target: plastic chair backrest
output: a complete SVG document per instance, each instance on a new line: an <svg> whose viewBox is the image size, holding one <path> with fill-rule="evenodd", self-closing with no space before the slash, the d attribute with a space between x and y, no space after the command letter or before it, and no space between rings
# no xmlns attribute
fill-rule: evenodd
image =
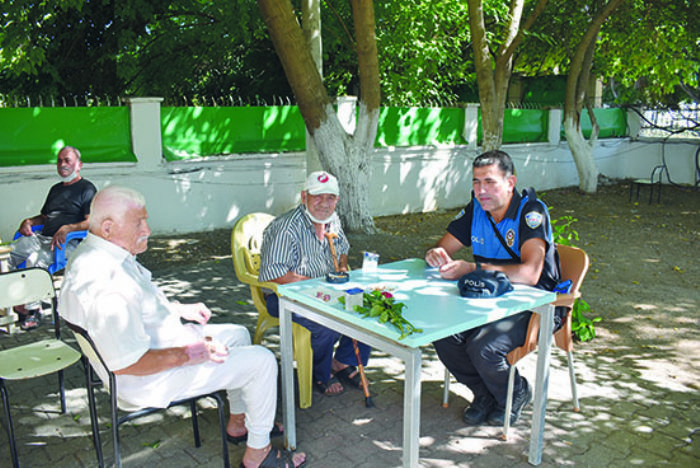
<svg viewBox="0 0 700 468"><path fill-rule="evenodd" d="M559 253L561 267L562 279L568 279L572 281L572 286L569 294L559 295L556 304L562 306L573 307L576 298L581 296L579 289L589 267L589 257L582 249L565 245L557 244L557 249Z"/></svg>
<svg viewBox="0 0 700 468"><path fill-rule="evenodd" d="M264 230L275 217L265 213L253 213L242 217L235 223L231 236L232 258L236 275L241 282L250 286L251 297L258 312L258 320L253 338L254 343L259 344L266 330L271 327L278 326L278 319L273 317L268 312L262 288L277 292L277 284L273 282L259 282L258 277L261 262L260 253ZM312 381L313 355L310 332L299 324L293 323L292 327L294 356L297 362L297 371L299 375L299 390L300 394L299 403L301 408L307 408L311 406L312 398Z"/></svg>
<svg viewBox="0 0 700 468"><path fill-rule="evenodd" d="M236 223L232 232L231 244L234 267L237 276L240 281L251 286L259 287L263 285L258 279L258 275L260 264L260 248L262 244L263 236L263 231L274 218L273 216L265 213L251 213L240 218ZM265 283L264 286L274 290L275 288L274 283Z"/></svg>
<svg viewBox="0 0 700 468"><path fill-rule="evenodd" d="M0 274L0 308L7 308L32 302L47 301L52 300L55 296L52 277L45 270L38 268L30 268L23 270Z"/></svg>
<svg viewBox="0 0 700 468"><path fill-rule="evenodd" d="M575 300L581 296L579 289L589 267L589 257L582 249L557 243L557 250L559 254L562 276L562 281L568 279L572 281L571 291L567 294L559 294L553 305L567 307L570 311L574 304ZM529 323L524 344L508 353L507 358L511 366L537 348L539 328L539 314L533 314ZM555 345L566 352L573 350L573 342L571 338L571 314L568 312L563 326L554 334Z"/></svg>

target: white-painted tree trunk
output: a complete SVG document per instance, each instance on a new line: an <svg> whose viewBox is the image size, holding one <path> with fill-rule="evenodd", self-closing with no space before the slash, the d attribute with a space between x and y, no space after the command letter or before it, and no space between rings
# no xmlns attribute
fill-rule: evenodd
<svg viewBox="0 0 700 468"><path fill-rule="evenodd" d="M597 185L598 171L593 156L593 149L596 139L593 139L589 142L584 138L579 125L574 116L567 114L564 120L564 127L568 145L572 153L579 177L579 189L586 193L595 193L597 189Z"/></svg>
<svg viewBox="0 0 700 468"><path fill-rule="evenodd" d="M360 103L358 123L355 132L355 136L349 135L342 126L332 106L326 108L326 118L313 133L314 142L319 150L319 155L322 165L338 178L340 189L340 196L337 210L343 221L343 225L346 230L353 232L373 233L377 230L370 214L369 195L369 182L371 177L370 154L372 147L368 142L374 142L376 134L378 111L368 112L367 107Z"/></svg>

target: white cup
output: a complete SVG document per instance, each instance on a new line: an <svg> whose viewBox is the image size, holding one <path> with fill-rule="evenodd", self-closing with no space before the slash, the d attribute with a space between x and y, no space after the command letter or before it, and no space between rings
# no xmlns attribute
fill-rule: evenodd
<svg viewBox="0 0 700 468"><path fill-rule="evenodd" d="M363 256L362 271L365 273L377 272L379 254L371 252L367 252L363 252Z"/></svg>

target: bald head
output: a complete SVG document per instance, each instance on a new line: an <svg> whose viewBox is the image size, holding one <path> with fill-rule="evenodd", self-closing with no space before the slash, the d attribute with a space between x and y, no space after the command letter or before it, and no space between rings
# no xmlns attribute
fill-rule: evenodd
<svg viewBox="0 0 700 468"><path fill-rule="evenodd" d="M146 250L147 242L150 232L147 221L148 216L145 206L145 199L142 194L130 188L118 186L107 186L96 194L92 201L89 222L90 232L121 247L135 255Z"/></svg>

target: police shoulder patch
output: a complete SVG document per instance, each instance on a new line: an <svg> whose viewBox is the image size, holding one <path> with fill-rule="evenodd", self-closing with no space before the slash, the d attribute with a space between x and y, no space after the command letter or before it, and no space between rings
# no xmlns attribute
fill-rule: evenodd
<svg viewBox="0 0 700 468"><path fill-rule="evenodd" d="M525 215L525 220L528 227L532 229L536 229L542 224L543 218L542 214L535 211L531 211Z"/></svg>

